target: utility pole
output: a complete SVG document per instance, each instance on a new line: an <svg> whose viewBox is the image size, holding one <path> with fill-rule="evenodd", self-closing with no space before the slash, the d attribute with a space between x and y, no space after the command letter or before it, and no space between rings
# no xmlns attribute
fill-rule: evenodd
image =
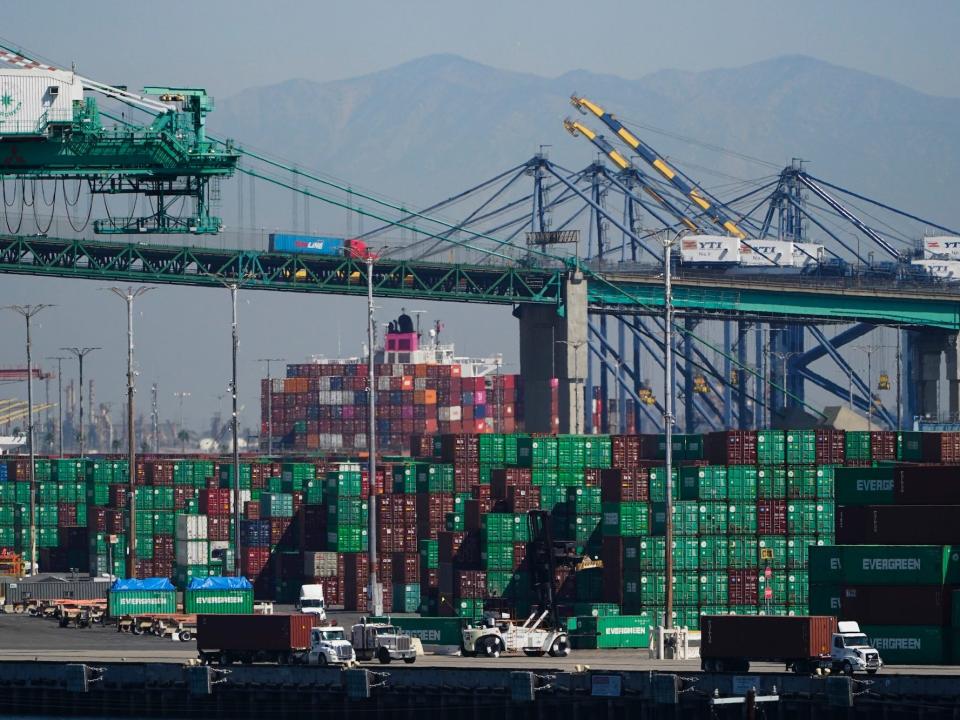
<svg viewBox="0 0 960 720"><path fill-rule="evenodd" d="M57 433L58 437L59 457L63 459L64 453L63 426L63 407L62 384L62 361L70 358L63 356L48 356L48 359L56 360L58 364L57 378L58 382L58 428Z"/></svg>
<svg viewBox="0 0 960 720"><path fill-rule="evenodd" d="M374 352L374 333L375 313L373 289L373 274L374 262L380 255L369 252L365 258L367 277L367 302L368 308L367 347L369 398L368 443L369 460L368 531L369 595L372 613L380 617L383 613L383 603L382 588L377 578L376 491L376 394Z"/></svg>
<svg viewBox="0 0 960 720"><path fill-rule="evenodd" d="M31 320L33 316L52 305L48 304L36 305L13 305L6 308L18 313L25 319L26 327L27 388L28 392L28 427L27 440L29 451L30 525L30 544L31 560L30 575L37 575L36 511L35 451L34 434L32 388L32 355Z"/></svg>
<svg viewBox="0 0 960 720"><path fill-rule="evenodd" d="M129 288L125 291L115 287L108 289L126 302L127 310L127 337L128 341L127 364L127 420L128 442L128 529L126 568L127 578L136 578L136 531L137 527L136 514L136 497L135 490L136 470L135 466L136 458L134 416L135 375L134 368L133 319L133 303L135 299L155 288L143 286L136 289Z"/></svg>
<svg viewBox="0 0 960 720"><path fill-rule="evenodd" d="M152 420L152 431L154 452L159 454L160 450L159 439L159 425L158 402L158 386L156 382L154 382L151 387L152 401L152 410L151 414Z"/></svg>
<svg viewBox="0 0 960 720"><path fill-rule="evenodd" d="M663 418L665 443L665 607L664 628L669 631L673 628L673 586L672 582L674 565L673 558L673 504L672 481L673 466L672 437L674 418L674 375L673 334L672 330L673 318L671 266L671 248L686 232L673 233L669 230L667 235L661 234L664 256L664 388Z"/></svg>
<svg viewBox="0 0 960 720"><path fill-rule="evenodd" d="M897 343L896 351L897 395L897 431L903 430L902 403L902 354L901 341L903 330L897 325L896 330Z"/></svg>
<svg viewBox="0 0 960 720"><path fill-rule="evenodd" d="M240 490L240 469L238 439L238 348L239 344L237 312L237 304L238 286L235 282L229 285L231 295L232 317L232 379L230 385L232 400L232 438L233 448L232 459L234 480L233 485L234 523L234 576L240 576L240 524L241 513Z"/></svg>
<svg viewBox="0 0 960 720"><path fill-rule="evenodd" d="M183 402L184 398L191 397L191 393L184 391L178 391L173 393L173 396L177 398L179 403L179 409L177 433L178 437L183 430Z"/></svg>
<svg viewBox="0 0 960 720"><path fill-rule="evenodd" d="M83 397L83 375L84 359L86 355L93 351L101 349L100 347L62 347L59 349L70 352L78 359L79 369L79 431L78 435L79 443L79 455L82 460L85 454L84 437L84 420Z"/></svg>
<svg viewBox="0 0 960 720"><path fill-rule="evenodd" d="M267 420L268 434L268 448L267 446L268 455L273 456L273 432L272 409L272 385L271 362L283 362L285 358L261 358L256 362L265 362L267 367L267 404L268 416Z"/></svg>

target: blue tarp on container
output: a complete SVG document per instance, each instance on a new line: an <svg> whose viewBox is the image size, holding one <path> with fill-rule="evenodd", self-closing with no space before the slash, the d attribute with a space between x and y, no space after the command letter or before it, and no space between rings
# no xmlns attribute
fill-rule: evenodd
<svg viewBox="0 0 960 720"><path fill-rule="evenodd" d="M111 588L111 592L132 591L174 591L175 587L171 583L168 578L146 578L142 579L117 579Z"/></svg>
<svg viewBox="0 0 960 720"><path fill-rule="evenodd" d="M197 577L192 579L188 586L187 590L241 590L252 589L252 584L245 577Z"/></svg>

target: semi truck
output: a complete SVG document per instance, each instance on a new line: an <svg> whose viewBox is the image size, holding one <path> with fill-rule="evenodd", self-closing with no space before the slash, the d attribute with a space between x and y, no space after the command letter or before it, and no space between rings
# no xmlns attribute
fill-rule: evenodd
<svg viewBox="0 0 960 720"><path fill-rule="evenodd" d="M709 672L747 672L751 662L783 663L786 669L799 674L812 674L825 671L840 672L850 675L859 670L873 675L884 665L877 650L869 645L869 641L856 622L838 622L833 616L750 616L721 615L701 617L701 642L700 653L702 670Z"/></svg>
<svg viewBox="0 0 960 720"><path fill-rule="evenodd" d="M296 608L301 613L317 616L320 621L326 621L325 600L323 590L323 586L319 584L306 584L301 586L300 595Z"/></svg>
<svg viewBox="0 0 960 720"><path fill-rule="evenodd" d="M352 666L356 661L356 656L343 628L338 626L314 626L315 617L307 614L284 615L199 615L197 619L197 646L200 663L227 665L235 663L269 662L278 664L339 665Z"/></svg>

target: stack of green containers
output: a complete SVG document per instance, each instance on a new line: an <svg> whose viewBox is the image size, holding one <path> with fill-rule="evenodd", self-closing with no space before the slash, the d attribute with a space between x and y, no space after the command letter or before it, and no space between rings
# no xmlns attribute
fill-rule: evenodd
<svg viewBox="0 0 960 720"><path fill-rule="evenodd" d="M341 552L365 552L368 548L368 501L362 498L362 475L360 471L344 471L327 473L326 499L328 504L327 535L329 550Z"/></svg>
<svg viewBox="0 0 960 720"><path fill-rule="evenodd" d="M810 548L809 610L811 614L827 614L858 622L886 663L915 665L960 664L960 647L955 643L960 637L960 593L955 589L960 582L960 546L940 546L845 545Z"/></svg>

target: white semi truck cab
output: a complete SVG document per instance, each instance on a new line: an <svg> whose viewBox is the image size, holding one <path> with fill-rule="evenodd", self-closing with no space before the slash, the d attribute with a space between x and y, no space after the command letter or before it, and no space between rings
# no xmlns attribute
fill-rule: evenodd
<svg viewBox="0 0 960 720"><path fill-rule="evenodd" d="M837 631L833 636L831 648L831 656L834 672L843 672L849 675L860 670L870 674L874 674L884 666L878 651L870 645L868 637L860 630L858 623L854 621L838 621L837 626Z"/></svg>
<svg viewBox="0 0 960 720"><path fill-rule="evenodd" d="M301 613L319 616L319 620L327 620L325 608L324 594L322 585L316 584L306 584L301 586L300 597L296 607Z"/></svg>
<svg viewBox="0 0 960 720"><path fill-rule="evenodd" d="M356 655L351 643L347 640L344 628L339 626L328 626L324 627L315 627L311 632L311 644L307 662L311 665L325 666L330 665L343 665L348 667L356 664Z"/></svg>

